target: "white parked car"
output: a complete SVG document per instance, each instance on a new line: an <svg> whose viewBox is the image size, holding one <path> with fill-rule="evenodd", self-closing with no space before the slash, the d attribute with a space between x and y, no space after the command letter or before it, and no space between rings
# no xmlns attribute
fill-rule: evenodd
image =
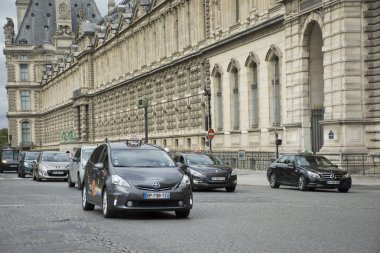
<svg viewBox="0 0 380 253"><path fill-rule="evenodd" d="M78 189L82 189L82 186L84 174L84 168L88 160L96 146L83 146L85 147L78 148L75 152L73 157L68 167L69 171L68 176L68 186L70 187L74 187L76 183L78 187Z"/></svg>

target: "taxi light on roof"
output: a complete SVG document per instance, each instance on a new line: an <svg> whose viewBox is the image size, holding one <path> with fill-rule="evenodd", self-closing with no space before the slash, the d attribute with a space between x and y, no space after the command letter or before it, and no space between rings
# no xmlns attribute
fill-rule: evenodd
<svg viewBox="0 0 380 253"><path fill-rule="evenodd" d="M142 142L141 137L139 135L135 134L131 134L127 136L126 144L129 146L141 146Z"/></svg>

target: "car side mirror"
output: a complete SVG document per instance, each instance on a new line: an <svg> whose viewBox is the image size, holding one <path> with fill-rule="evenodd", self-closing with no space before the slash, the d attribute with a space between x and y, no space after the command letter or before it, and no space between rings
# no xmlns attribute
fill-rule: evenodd
<svg viewBox="0 0 380 253"><path fill-rule="evenodd" d="M72 161L77 162L79 161L78 158L74 157L73 156Z"/></svg>
<svg viewBox="0 0 380 253"><path fill-rule="evenodd" d="M105 169L104 168L104 164L102 163L97 163L94 165L94 169L101 170Z"/></svg>
<svg viewBox="0 0 380 253"><path fill-rule="evenodd" d="M179 166L178 166L185 174L189 175L189 170L187 165L182 163L178 163Z"/></svg>
<svg viewBox="0 0 380 253"><path fill-rule="evenodd" d="M333 165L333 167L338 168L338 165Z"/></svg>
<svg viewBox="0 0 380 253"><path fill-rule="evenodd" d="M37 162L37 160L33 160L33 163L36 164Z"/></svg>

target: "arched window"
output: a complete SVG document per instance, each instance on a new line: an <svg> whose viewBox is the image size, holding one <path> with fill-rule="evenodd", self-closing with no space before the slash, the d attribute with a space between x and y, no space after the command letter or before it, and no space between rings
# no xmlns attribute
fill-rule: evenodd
<svg viewBox="0 0 380 253"><path fill-rule="evenodd" d="M216 116L216 126L217 130L221 131L223 128L223 106L222 87L222 80L221 76L219 72L218 71L215 75L215 80L216 94L215 98Z"/></svg>
<svg viewBox="0 0 380 253"><path fill-rule="evenodd" d="M279 59L277 56L274 56L271 62L271 67L272 71L271 75L272 87L273 109L274 121L273 120L274 125L279 126L281 122L281 105L280 80Z"/></svg>
<svg viewBox="0 0 380 253"><path fill-rule="evenodd" d="M239 73L237 68L233 67L231 71L231 80L230 78L231 84L231 89L232 87L231 94L231 109L232 129L235 130L239 130L240 126L240 112L239 91Z"/></svg>
<svg viewBox="0 0 380 253"><path fill-rule="evenodd" d="M28 122L23 122L22 125L22 143L25 145L30 143L31 142L30 127L30 123Z"/></svg>
<svg viewBox="0 0 380 253"><path fill-rule="evenodd" d="M251 53L250 52L250 56L247 58L245 66L247 67L248 79L248 85L249 83L248 92L249 104L248 102L249 119L250 127L253 128L257 128L259 125L259 107L258 80L259 82L258 73L258 59L255 54Z"/></svg>

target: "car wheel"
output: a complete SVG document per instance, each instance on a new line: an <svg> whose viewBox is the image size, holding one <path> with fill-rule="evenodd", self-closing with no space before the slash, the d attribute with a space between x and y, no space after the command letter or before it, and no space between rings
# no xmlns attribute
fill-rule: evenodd
<svg viewBox="0 0 380 253"><path fill-rule="evenodd" d="M273 188L279 188L280 184L279 184L275 173L272 173L270 176L270 187Z"/></svg>
<svg viewBox="0 0 380 253"><path fill-rule="evenodd" d="M79 173L77 177L78 181L78 189L81 190L82 188L82 182L80 178Z"/></svg>
<svg viewBox="0 0 380 253"><path fill-rule="evenodd" d="M40 178L39 173L37 173L37 181L40 182L43 180Z"/></svg>
<svg viewBox="0 0 380 253"><path fill-rule="evenodd" d="M175 211L176 216L179 218L185 218L189 216L190 212L190 210L182 210L178 211Z"/></svg>
<svg viewBox="0 0 380 253"><path fill-rule="evenodd" d="M225 188L227 192L234 192L236 188L236 184L235 186L230 186Z"/></svg>
<svg viewBox="0 0 380 253"><path fill-rule="evenodd" d="M306 191L307 189L306 184L306 180L304 176L300 175L298 179L298 189L302 191Z"/></svg>
<svg viewBox="0 0 380 253"><path fill-rule="evenodd" d="M103 214L104 218L111 218L115 217L115 212L111 211L109 206L108 203L108 196L107 191L105 188L103 191L102 202L102 206Z"/></svg>
<svg viewBox="0 0 380 253"><path fill-rule="evenodd" d="M340 187L342 188L338 188L338 191L343 193L347 193L349 190L349 188L347 187Z"/></svg>
<svg viewBox="0 0 380 253"><path fill-rule="evenodd" d="M87 211L91 211L94 210L95 205L91 204L87 202L87 195L86 197L87 188L84 186L82 190L82 206L83 210Z"/></svg>
<svg viewBox="0 0 380 253"><path fill-rule="evenodd" d="M71 181L71 177L69 173L68 177L68 181L67 179L68 185L68 187L74 187L75 185L76 184Z"/></svg>

